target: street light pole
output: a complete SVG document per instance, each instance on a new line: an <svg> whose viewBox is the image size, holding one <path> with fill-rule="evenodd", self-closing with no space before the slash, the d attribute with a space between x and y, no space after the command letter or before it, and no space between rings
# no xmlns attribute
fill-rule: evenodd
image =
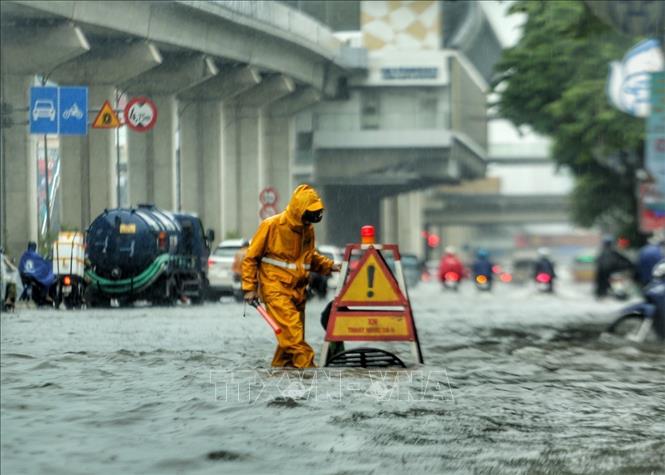
<svg viewBox="0 0 665 475"><path fill-rule="evenodd" d="M46 241L48 246L50 245L49 240L49 235L51 227L50 222L50 210L49 181L48 158L48 141L47 134L44 134L44 151L45 173L45 185L46 219ZM42 76L42 86L46 86L46 76Z"/></svg>

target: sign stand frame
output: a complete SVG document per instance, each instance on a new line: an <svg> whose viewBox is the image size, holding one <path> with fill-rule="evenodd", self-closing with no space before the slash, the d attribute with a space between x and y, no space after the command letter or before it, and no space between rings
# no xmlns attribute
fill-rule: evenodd
<svg viewBox="0 0 665 475"><path fill-rule="evenodd" d="M331 335L338 317L345 318L359 314L370 315L374 312L379 316L399 315L404 317L408 325L409 336L393 338L369 337L370 338L356 337L349 338L348 341L409 341L413 358L420 364L424 364L420 343L412 311L402 268L399 250L397 244L347 244L345 251L344 258L334 299L321 353L320 366L327 366L331 341L346 341L340 337L335 337ZM354 302L345 303L340 300L347 290L370 256L376 256L379 261L379 266L385 268L394 281L389 284L396 284L400 299L400 306L392 304L388 307L372 303ZM388 251L393 253L395 265L395 276L390 272L380 251ZM354 251L362 251L358 266L355 270L349 273L350 261ZM362 307L361 311L356 307Z"/></svg>

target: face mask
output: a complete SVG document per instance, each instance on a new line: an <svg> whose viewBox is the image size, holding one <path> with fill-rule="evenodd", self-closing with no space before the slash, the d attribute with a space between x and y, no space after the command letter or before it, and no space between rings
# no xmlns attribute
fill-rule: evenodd
<svg viewBox="0 0 665 475"><path fill-rule="evenodd" d="M305 211L303 215L303 222L308 223L317 223L321 221L323 216L323 210L321 209L322 210L312 211Z"/></svg>

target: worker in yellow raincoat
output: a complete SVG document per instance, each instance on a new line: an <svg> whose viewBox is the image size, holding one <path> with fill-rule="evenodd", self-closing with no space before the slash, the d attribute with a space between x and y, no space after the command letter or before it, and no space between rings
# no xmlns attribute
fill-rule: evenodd
<svg viewBox="0 0 665 475"><path fill-rule="evenodd" d="M242 265L242 285L245 300L251 302L260 297L265 304L268 312L283 330L277 337L279 343L272 362L273 367L290 367L303 368L314 367L314 351L304 340L304 316L306 296L306 290L310 270L325 275L340 270L340 265L317 253L315 249L315 234L312 224L321 221L324 208L322 201L317 193L311 186L302 184L296 188L286 209L282 212L263 221L252 239Z"/></svg>

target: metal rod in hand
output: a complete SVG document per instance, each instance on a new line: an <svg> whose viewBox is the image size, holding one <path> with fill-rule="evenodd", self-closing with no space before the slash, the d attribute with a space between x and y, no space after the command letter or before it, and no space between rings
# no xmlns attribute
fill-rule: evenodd
<svg viewBox="0 0 665 475"><path fill-rule="evenodd" d="M282 332L282 330L275 321L268 313L264 306L259 303L257 299L253 301L249 304L256 309L269 325L277 336Z"/></svg>

